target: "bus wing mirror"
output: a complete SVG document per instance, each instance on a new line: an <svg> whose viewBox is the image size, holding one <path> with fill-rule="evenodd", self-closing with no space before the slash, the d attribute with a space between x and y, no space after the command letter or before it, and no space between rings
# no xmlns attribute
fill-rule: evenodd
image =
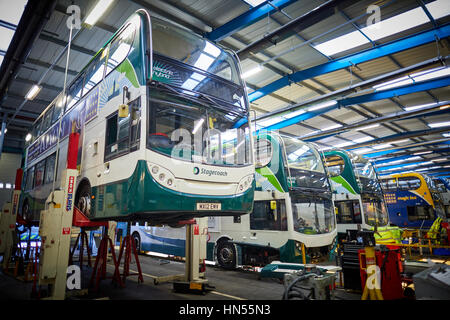
<svg viewBox="0 0 450 320"><path fill-rule="evenodd" d="M277 204L275 200L271 200L270 203L270 207L272 210L276 210L277 208Z"/></svg>

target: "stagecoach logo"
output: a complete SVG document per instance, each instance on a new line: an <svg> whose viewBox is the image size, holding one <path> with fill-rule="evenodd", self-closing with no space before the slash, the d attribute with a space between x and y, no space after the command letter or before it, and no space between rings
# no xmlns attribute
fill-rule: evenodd
<svg viewBox="0 0 450 320"><path fill-rule="evenodd" d="M66 210L67 212L71 210L72 206L73 199L73 195L74 179L75 179L74 176L70 176L69 178L68 185L68 192L67 199Z"/></svg>
<svg viewBox="0 0 450 320"><path fill-rule="evenodd" d="M213 176L211 175L218 176L227 176L228 173L225 171L211 170L203 169L202 167L201 171L198 167L194 167L193 172L196 175L200 174L204 175Z"/></svg>

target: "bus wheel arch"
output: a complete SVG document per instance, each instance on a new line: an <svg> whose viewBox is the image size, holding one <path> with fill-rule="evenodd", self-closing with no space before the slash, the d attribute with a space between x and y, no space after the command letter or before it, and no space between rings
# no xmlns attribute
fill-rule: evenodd
<svg viewBox="0 0 450 320"><path fill-rule="evenodd" d="M236 269L237 263L237 250L234 244L230 242L231 238L227 237L221 237L216 241L215 250L216 259L220 267L230 270Z"/></svg>
<svg viewBox="0 0 450 320"><path fill-rule="evenodd" d="M92 197L91 185L88 179L84 178L80 181L80 182L77 188L77 190L75 194L75 205L82 213L88 217L90 216L91 204L91 195Z"/></svg>

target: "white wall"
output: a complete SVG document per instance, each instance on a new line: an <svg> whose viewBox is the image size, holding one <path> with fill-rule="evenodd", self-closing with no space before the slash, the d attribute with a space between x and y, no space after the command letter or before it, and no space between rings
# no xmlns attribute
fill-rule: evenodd
<svg viewBox="0 0 450 320"><path fill-rule="evenodd" d="M0 211L6 201L11 201L11 197L13 189L13 186L15 182L16 170L20 168L21 162L21 154L6 153L2 153L0 159ZM11 185L10 189L5 188L7 183Z"/></svg>

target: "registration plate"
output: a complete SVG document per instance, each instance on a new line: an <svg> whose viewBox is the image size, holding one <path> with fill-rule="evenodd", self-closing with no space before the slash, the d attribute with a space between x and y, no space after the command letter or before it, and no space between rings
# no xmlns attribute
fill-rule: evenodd
<svg viewBox="0 0 450 320"><path fill-rule="evenodd" d="M201 210L214 211L221 210L221 203L197 203L197 210Z"/></svg>

